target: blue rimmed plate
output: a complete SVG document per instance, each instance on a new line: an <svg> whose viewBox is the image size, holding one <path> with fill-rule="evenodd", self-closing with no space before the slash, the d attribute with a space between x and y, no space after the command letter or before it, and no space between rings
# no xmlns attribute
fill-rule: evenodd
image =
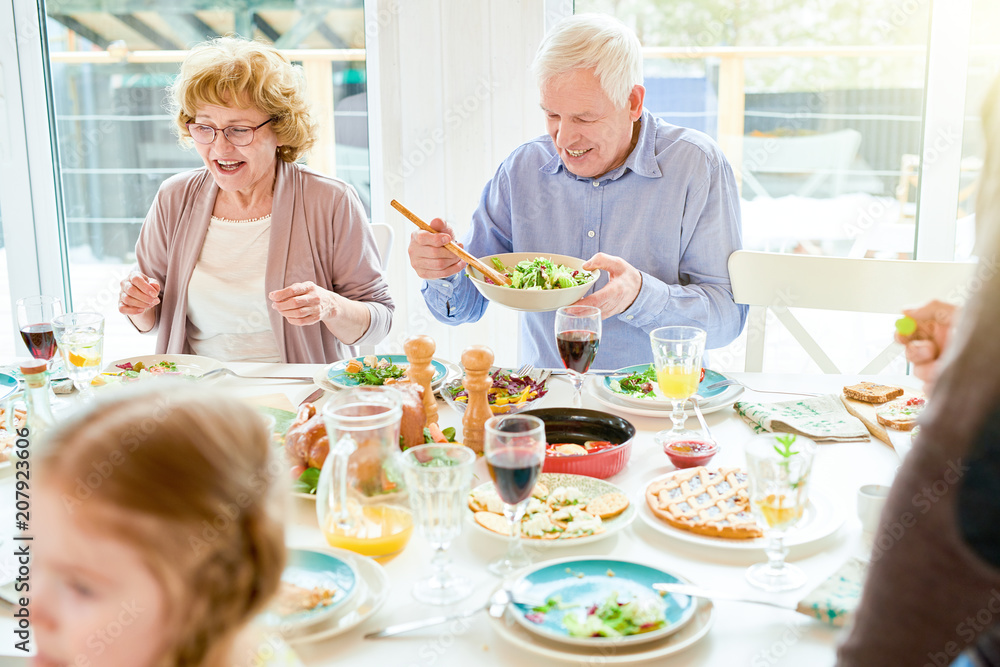
<svg viewBox="0 0 1000 667"><path fill-rule="evenodd" d="M359 590L359 576L353 564L346 560L324 552L302 549L289 549L285 568L281 577L282 581L307 589L322 589L333 591L333 595L309 608L283 613L275 610L275 604L281 604L277 599L261 616L262 622L283 632L312 625L330 617Z"/></svg>
<svg viewBox="0 0 1000 667"><path fill-rule="evenodd" d="M358 382L347 375L346 366L353 359L345 359L327 366L322 373L322 377L334 388L346 388L359 386ZM443 360L432 359L431 365L435 372L431 380L431 386L435 391L445 379L449 372ZM392 364L396 365L405 370L409 363L405 354L389 354L387 355L375 355L380 360L386 359ZM364 357L355 357L358 361L363 362Z"/></svg>
<svg viewBox="0 0 1000 667"><path fill-rule="evenodd" d="M652 588L652 584L680 582L680 578L658 568L629 561L592 558L555 560L535 566L519 577L510 587L515 602L510 607L510 612L516 621L531 633L560 643L597 648L602 647L623 647L659 640L678 631L693 618L697 607L697 602L688 596L671 594L663 596ZM639 634L617 637L575 637L570 635L564 624L566 615L584 616L591 607L608 599L612 595L616 595L620 603L634 600L661 601L665 606L666 625L657 629ZM533 607L518 601L543 601L558 595L562 602L561 606L542 615L533 611Z"/></svg>
<svg viewBox="0 0 1000 667"><path fill-rule="evenodd" d="M657 394L653 396L645 397L636 395L622 390L619 384L624 375L645 372L652 364L641 364L623 368L616 371L622 375L604 377L601 383L603 389L609 394L622 401L639 407L656 409L673 410L671 401ZM741 385L728 385L707 391L703 389L714 383L728 379L724 374L706 368L704 380L700 384L697 394L701 397L701 406L705 408L724 400L731 394L739 394L742 390ZM654 380L653 385L658 390Z"/></svg>
<svg viewBox="0 0 1000 667"><path fill-rule="evenodd" d="M17 391L19 384L18 379L12 375L5 373L0 373L0 400L3 400L7 398Z"/></svg>

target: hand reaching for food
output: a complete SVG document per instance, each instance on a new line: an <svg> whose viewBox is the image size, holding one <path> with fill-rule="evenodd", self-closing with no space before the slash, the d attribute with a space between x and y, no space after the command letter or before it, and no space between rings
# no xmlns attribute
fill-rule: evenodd
<svg viewBox="0 0 1000 667"><path fill-rule="evenodd" d="M914 365L914 374L925 383L924 392L929 395L939 370L938 361L948 343L951 329L958 310L957 306L937 300L933 300L919 308L903 310L904 318L898 321L895 339L904 345L906 359Z"/></svg>

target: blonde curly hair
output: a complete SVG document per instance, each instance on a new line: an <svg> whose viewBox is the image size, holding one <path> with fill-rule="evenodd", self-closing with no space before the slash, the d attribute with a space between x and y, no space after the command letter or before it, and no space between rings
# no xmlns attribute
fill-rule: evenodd
<svg viewBox="0 0 1000 667"><path fill-rule="evenodd" d="M274 459L271 435L254 409L240 401L190 391L143 390L130 387L129 393L106 397L47 436L39 470L42 482L63 489L64 499L72 497L74 480L86 479L102 466L111 469L81 505L73 519L132 544L162 588L166 602L167 632L161 665L173 667L206 667L223 662L235 637L277 591L286 556L283 529L277 508L285 488L280 484L282 466Z"/></svg>
<svg viewBox="0 0 1000 667"><path fill-rule="evenodd" d="M232 37L220 37L195 46L183 62L178 77L169 88L168 108L174 115L180 142L187 148L192 140L185 124L193 122L200 107L207 105L227 106L237 105L241 108L256 108L275 120L270 124L282 146L277 147L277 155L286 162L294 162L307 153L316 140L316 131L305 93L301 68L293 65L276 49L264 43Z"/></svg>

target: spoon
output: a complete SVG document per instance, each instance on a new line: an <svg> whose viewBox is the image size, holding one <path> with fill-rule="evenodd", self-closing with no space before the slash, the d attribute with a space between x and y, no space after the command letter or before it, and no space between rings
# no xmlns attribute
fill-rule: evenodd
<svg viewBox="0 0 1000 667"><path fill-rule="evenodd" d="M714 441L711 435L710 430L699 406L701 398L699 395L695 394L690 399L696 416L705 434L708 439Z"/></svg>

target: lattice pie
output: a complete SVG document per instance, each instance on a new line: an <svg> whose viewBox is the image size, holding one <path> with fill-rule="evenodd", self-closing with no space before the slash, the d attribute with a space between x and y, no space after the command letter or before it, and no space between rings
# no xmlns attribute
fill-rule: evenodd
<svg viewBox="0 0 1000 667"><path fill-rule="evenodd" d="M657 517L678 528L703 535L733 539L747 539L759 537L764 533L749 510L746 473L736 468L710 470L704 467L697 467L681 471L667 478L655 481L646 489L646 500L651 510Z"/></svg>

